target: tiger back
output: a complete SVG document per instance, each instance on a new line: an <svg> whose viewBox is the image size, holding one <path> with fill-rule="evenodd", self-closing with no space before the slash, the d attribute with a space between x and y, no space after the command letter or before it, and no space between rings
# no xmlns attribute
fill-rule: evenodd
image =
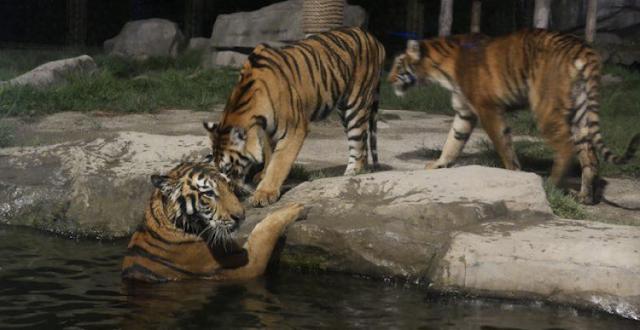
<svg viewBox="0 0 640 330"><path fill-rule="evenodd" d="M311 36L306 39L278 49L263 45L257 46L244 64L239 79L228 100L220 123L205 123L205 127L209 132L212 145L213 161L227 174L238 180L243 180L252 164L264 164L264 169L259 177L260 181L251 200L254 205L261 206L273 203L279 196L281 187L298 155L309 128L309 122L326 118L333 109L337 109L347 134L349 155L345 175L353 175L364 169L367 162L369 143L374 166L378 163L376 132L379 84L385 53L382 44L370 34L359 28L345 28Z"/></svg>
<svg viewBox="0 0 640 330"><path fill-rule="evenodd" d="M491 139L506 169L519 170L521 166L514 151L510 128L504 118L504 113L508 110L530 106L542 135L553 149L555 154L551 177L552 183L559 184L575 154L582 165L582 182L578 196L581 202L588 204L594 203L594 180L597 176L598 162L596 152L601 154L605 161L618 164L626 162L632 158L640 143L640 133L633 136L624 155L618 156L605 146L600 132L598 95L601 66L601 60L596 51L582 40L574 36L536 29L519 31L505 36L493 38L475 35L444 37L419 41L408 41L405 53L396 57L388 78L398 95L403 95L404 91L420 82L435 82L452 92L452 106L455 112L453 123L439 159L426 167L438 168L451 166L463 148L478 120Z"/></svg>

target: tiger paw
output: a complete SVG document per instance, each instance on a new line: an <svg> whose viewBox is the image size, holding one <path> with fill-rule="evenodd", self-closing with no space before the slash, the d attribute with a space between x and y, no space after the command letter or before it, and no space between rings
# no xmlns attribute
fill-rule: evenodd
<svg viewBox="0 0 640 330"><path fill-rule="evenodd" d="M429 170L434 169L446 168L444 167L447 167L443 165L437 161L431 161L426 163L425 169Z"/></svg>
<svg viewBox="0 0 640 330"><path fill-rule="evenodd" d="M253 195L250 199L251 205L255 207L262 207L267 206L274 203L279 199L280 193L278 189L272 190L258 189Z"/></svg>
<svg viewBox="0 0 640 330"><path fill-rule="evenodd" d="M576 198L578 201L580 203L584 205L592 205L596 204L595 201L593 194L588 194L578 193L576 197Z"/></svg>
<svg viewBox="0 0 640 330"><path fill-rule="evenodd" d="M574 199L581 204L586 205L593 205L595 204L595 200L593 194L590 194L579 192L573 189L569 189L568 194Z"/></svg>

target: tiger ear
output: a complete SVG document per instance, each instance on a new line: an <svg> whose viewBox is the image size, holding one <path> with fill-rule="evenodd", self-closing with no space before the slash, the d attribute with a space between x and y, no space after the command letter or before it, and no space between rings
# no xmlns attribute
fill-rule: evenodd
<svg viewBox="0 0 640 330"><path fill-rule="evenodd" d="M244 128L240 127L234 126L231 130L230 134L232 143L238 147L239 148L243 148L246 142L247 137L246 136L246 132Z"/></svg>
<svg viewBox="0 0 640 330"><path fill-rule="evenodd" d="M420 43L416 40L408 40L407 42L406 53L409 57L410 59L414 61L418 61L421 56Z"/></svg>
<svg viewBox="0 0 640 330"><path fill-rule="evenodd" d="M218 127L219 126L218 123L210 121L204 121L203 124L204 127L208 132L213 133Z"/></svg>
<svg viewBox="0 0 640 330"><path fill-rule="evenodd" d="M173 181L170 177L162 175L151 175L151 182L153 186L161 190L162 194L166 196L170 194L170 193L173 189Z"/></svg>

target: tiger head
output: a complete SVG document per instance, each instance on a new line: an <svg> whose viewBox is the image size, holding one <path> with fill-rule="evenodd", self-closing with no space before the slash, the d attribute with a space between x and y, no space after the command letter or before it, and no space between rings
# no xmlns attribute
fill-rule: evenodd
<svg viewBox="0 0 640 330"><path fill-rule="evenodd" d="M427 81L438 82L447 89L453 69L460 36L453 37L432 39L419 41L413 40L408 40L406 49L404 53L399 55L395 58L388 77L388 81L392 84L395 94L400 97L404 96L407 90L419 83L423 83Z"/></svg>
<svg viewBox="0 0 640 330"><path fill-rule="evenodd" d="M228 178L219 172L216 167L208 163L182 163L174 168L166 175L151 175L151 182L159 191L162 195L165 212L169 220L179 229L187 233L201 236L210 243L225 243L231 239L230 233L237 229L244 218L244 208L234 193Z"/></svg>
<svg viewBox="0 0 640 330"><path fill-rule="evenodd" d="M255 131L251 129L248 131L241 127L235 126L223 126L217 123L211 122L205 122L204 127L209 132L212 148L212 153L209 160L225 175L235 182L238 186L242 186L243 180L250 170L252 165L263 163L263 154L262 145Z"/></svg>

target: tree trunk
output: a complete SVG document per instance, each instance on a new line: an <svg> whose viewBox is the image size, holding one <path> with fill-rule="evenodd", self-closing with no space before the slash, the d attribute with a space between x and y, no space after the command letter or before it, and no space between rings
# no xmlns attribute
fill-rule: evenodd
<svg viewBox="0 0 640 330"><path fill-rule="evenodd" d="M417 39L421 39L424 34L424 3L419 0L407 0L406 15L406 29L408 32L412 32L416 34Z"/></svg>
<svg viewBox="0 0 640 330"><path fill-rule="evenodd" d="M481 12L482 2L479 0L473 0L472 5L471 13L471 17L470 32L473 33L479 33L480 31L481 17Z"/></svg>
<svg viewBox="0 0 640 330"><path fill-rule="evenodd" d="M450 35L451 31L452 22L452 18L453 0L441 0L441 4L439 20L439 36L446 36Z"/></svg>
<svg viewBox="0 0 640 330"><path fill-rule="evenodd" d="M536 28L547 29L549 24L550 8L550 0L535 0L534 19L534 27Z"/></svg>
<svg viewBox="0 0 640 330"><path fill-rule="evenodd" d="M597 12L597 0L589 0L587 6L586 22L585 33L585 38L587 42L592 43L594 42L596 30Z"/></svg>
<svg viewBox="0 0 640 330"><path fill-rule="evenodd" d="M79 46L85 45L87 37L87 0L66 0L67 31L66 42L68 45Z"/></svg>

